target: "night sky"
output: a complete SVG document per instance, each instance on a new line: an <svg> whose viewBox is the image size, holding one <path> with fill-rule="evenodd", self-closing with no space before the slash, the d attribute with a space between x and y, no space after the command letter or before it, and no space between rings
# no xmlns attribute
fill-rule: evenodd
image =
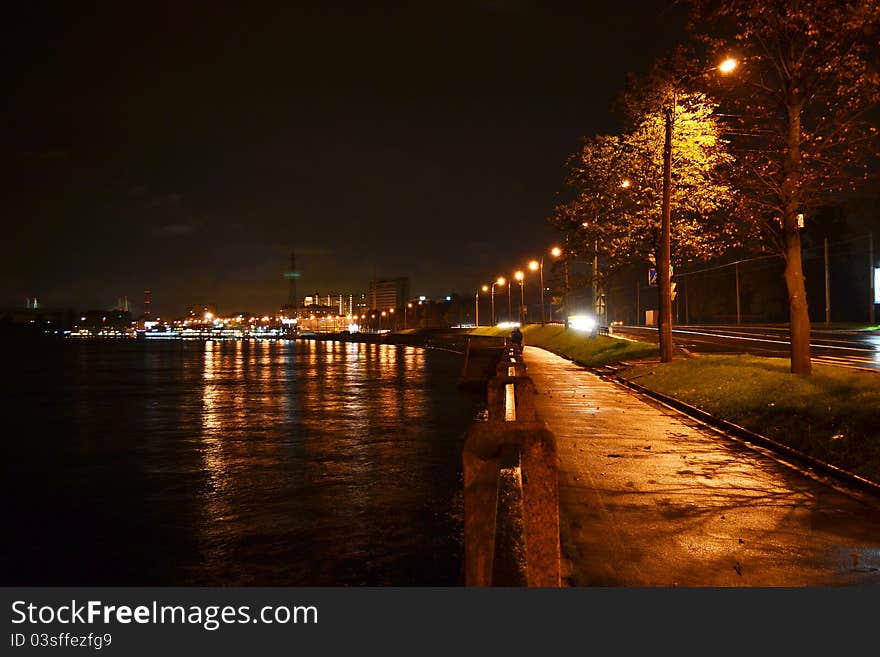
<svg viewBox="0 0 880 657"><path fill-rule="evenodd" d="M144 288L152 289L154 313L181 314L188 303L217 303L222 310L272 311L286 300L285 268L292 248L303 276L299 292L365 291L371 276L410 276L412 295L469 294L496 274L508 274L554 240L546 221L562 184L564 158L578 148L578 136L617 130L618 123L609 106L629 71L642 72L682 36L684 17L672 0L632 3L499 0L432 3L286 3L283 7L241 2L236 9L186 3L22 3L5 15L3 134L3 256L0 268L0 306L23 306L25 297L36 296L45 307L108 308L126 294L137 313Z"/></svg>

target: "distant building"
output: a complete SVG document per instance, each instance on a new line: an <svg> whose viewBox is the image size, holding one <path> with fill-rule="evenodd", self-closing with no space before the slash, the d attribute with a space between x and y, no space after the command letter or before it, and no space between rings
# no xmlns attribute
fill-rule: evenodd
<svg viewBox="0 0 880 657"><path fill-rule="evenodd" d="M409 277L397 277L399 278L373 280L370 284L368 299L371 310L379 310L403 307L409 299Z"/></svg>
<svg viewBox="0 0 880 657"><path fill-rule="evenodd" d="M74 332L81 336L123 335L127 335L131 332L133 323L131 311L115 309L111 310L92 309L79 314L74 321Z"/></svg>
<svg viewBox="0 0 880 657"><path fill-rule="evenodd" d="M367 295L363 293L354 293L332 292L325 294L314 292L316 293L304 297L302 305L300 307L306 314L310 314L310 309L317 307L332 309L334 314L345 315L361 314L367 310Z"/></svg>

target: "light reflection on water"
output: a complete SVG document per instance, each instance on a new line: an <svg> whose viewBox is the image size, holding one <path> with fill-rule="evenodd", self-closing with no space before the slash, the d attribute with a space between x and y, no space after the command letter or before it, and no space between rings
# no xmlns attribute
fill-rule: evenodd
<svg viewBox="0 0 880 657"><path fill-rule="evenodd" d="M34 532L30 553L19 543L4 548L25 565L5 578L23 584L452 585L460 583L461 553L460 441L474 411L473 400L455 390L461 360L453 354L386 345L308 341L216 341L184 344L62 343L45 367L69 366L56 380L38 377L38 369L24 367L16 403L35 410L49 397L55 405L47 421L55 428L39 450L29 442L14 447L7 464L16 487L37 493L30 512L13 513L13 523ZM40 516L64 517L58 525L33 521ZM39 483L47 474L56 485L43 490Z"/></svg>

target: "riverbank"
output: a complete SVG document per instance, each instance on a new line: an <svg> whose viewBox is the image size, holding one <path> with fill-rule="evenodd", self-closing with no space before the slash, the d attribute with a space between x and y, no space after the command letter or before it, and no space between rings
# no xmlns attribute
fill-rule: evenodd
<svg viewBox="0 0 880 657"><path fill-rule="evenodd" d="M296 339L306 340L348 342L374 344L384 344L441 349L461 354L466 352L468 337L468 332L460 329L435 329L413 329L397 332L371 333L355 332L357 333L341 332L315 333L300 334Z"/></svg>
<svg viewBox="0 0 880 657"><path fill-rule="evenodd" d="M816 458L876 482L880 482L880 377L876 373L855 371L814 363L812 377L799 377L789 374L789 360L741 355L682 357L670 363L659 363L656 345L602 336L588 338L559 326L528 326L523 329L526 344L543 348L585 366L599 367L617 362L625 364L616 375L648 389L676 399ZM509 331L483 327L473 332L483 335L506 335Z"/></svg>

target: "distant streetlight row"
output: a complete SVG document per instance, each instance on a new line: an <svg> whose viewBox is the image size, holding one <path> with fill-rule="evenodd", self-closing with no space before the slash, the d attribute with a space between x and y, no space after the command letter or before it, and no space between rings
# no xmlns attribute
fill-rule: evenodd
<svg viewBox="0 0 880 657"><path fill-rule="evenodd" d="M497 324L495 309L495 288L508 284L508 318L512 314L510 285L504 276L499 276L493 283L481 285L475 292L475 323L479 328L479 299L480 291L490 293L490 319L492 327ZM527 264L530 271L538 271L540 278L541 324L545 324L545 291L543 275L545 253L537 260L532 260ZM525 310L524 293L525 271L517 270L512 274L512 278L520 283L520 307L519 312L520 324L525 324ZM548 253L556 259L564 253L560 247L552 247Z"/></svg>

